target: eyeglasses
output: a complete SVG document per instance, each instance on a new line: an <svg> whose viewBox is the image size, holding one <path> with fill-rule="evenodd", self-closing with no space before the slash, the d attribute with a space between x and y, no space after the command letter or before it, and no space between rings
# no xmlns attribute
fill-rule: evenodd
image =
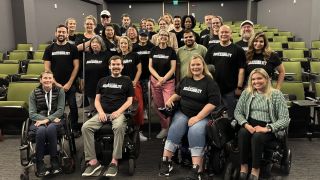
<svg viewBox="0 0 320 180"><path fill-rule="evenodd" d="M110 18L111 16L106 15L102 15L101 18Z"/></svg>

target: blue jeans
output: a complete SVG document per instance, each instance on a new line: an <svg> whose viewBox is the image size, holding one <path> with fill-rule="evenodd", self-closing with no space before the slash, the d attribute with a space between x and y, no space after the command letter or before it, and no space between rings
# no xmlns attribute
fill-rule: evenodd
<svg viewBox="0 0 320 180"><path fill-rule="evenodd" d="M234 119L234 112L237 102L237 100L235 96L235 91L231 91L231 92L224 94L221 95L222 99L223 105L227 107L227 112L229 120L230 119Z"/></svg>
<svg viewBox="0 0 320 180"><path fill-rule="evenodd" d="M169 129L168 135L165 144L165 149L171 152L175 152L177 148L181 142L181 140L185 133L188 132L188 138L189 146L191 153L192 156L196 156L201 157L204 155L204 149L206 142L206 127L208 120L208 118L203 119L194 124L193 126L189 127L188 125L188 121L190 118L185 115L180 111L177 111L173 117L173 121Z"/></svg>

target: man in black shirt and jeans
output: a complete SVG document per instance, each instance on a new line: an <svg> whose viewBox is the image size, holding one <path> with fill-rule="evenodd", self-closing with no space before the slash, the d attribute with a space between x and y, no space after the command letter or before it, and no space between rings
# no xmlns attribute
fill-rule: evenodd
<svg viewBox="0 0 320 180"><path fill-rule="evenodd" d="M214 78L219 85L222 96L223 104L227 105L228 111L228 117L233 118L234 111L236 104L236 96L240 96L243 89L244 74L244 70L246 62L246 58L244 50L240 46L236 45L231 42L231 35L232 31L230 27L226 25L222 25L219 30L219 37L220 43L210 47L207 52L205 59L206 63L211 64L215 66Z"/></svg>
<svg viewBox="0 0 320 180"><path fill-rule="evenodd" d="M58 25L56 29L55 35L57 40L56 42L48 46L45 50L43 58L45 67L45 71L49 71L53 72L54 76L54 82L57 87L62 87L66 94L66 99L68 103L70 109L71 125L75 136L78 137L80 136L80 130L78 126L78 108L76 103L76 99L75 95L76 91L76 87L74 83L78 73L79 67L78 51L75 45L70 44L67 40L68 36L68 28L64 25Z"/></svg>
<svg viewBox="0 0 320 180"><path fill-rule="evenodd" d="M122 76L121 73L124 67L123 61L121 57L117 56L112 56L109 61L109 68L111 71L111 76L105 77L100 79L98 83L96 91L95 106L98 113L93 117L84 123L82 127L84 146L85 160L88 165L86 169L82 174L82 176L91 176L100 170L102 167L96 157L95 147L94 142L94 132L98 130L103 124L108 122L108 121L112 123L112 129L114 133L112 160L104 176L116 176L118 169L118 159L122 159L122 149L126 126L126 119L124 115L124 111L130 107L132 103L133 99L134 91L132 82L130 78L126 76Z"/></svg>

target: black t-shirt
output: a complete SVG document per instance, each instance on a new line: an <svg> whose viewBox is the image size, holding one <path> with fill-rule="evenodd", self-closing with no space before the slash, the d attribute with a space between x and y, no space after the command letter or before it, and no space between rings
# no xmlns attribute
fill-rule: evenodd
<svg viewBox="0 0 320 180"><path fill-rule="evenodd" d="M122 75L129 76L132 81L133 81L136 75L137 70L137 66L140 62L139 55L135 52L131 52L126 55L123 55L123 61L124 67L122 71Z"/></svg>
<svg viewBox="0 0 320 180"><path fill-rule="evenodd" d="M205 29L200 32L200 44L204 45L203 44L203 41L205 37L209 34L210 34L210 29L208 28Z"/></svg>
<svg viewBox="0 0 320 180"><path fill-rule="evenodd" d="M107 50L108 51L113 55L120 55L120 54L117 50L117 42L113 41L113 42L107 39L103 38L104 40L105 45Z"/></svg>
<svg viewBox="0 0 320 180"><path fill-rule="evenodd" d="M235 43L236 44L243 48L244 51L247 51L248 49L248 42L243 41L243 39L241 39L241 40Z"/></svg>
<svg viewBox="0 0 320 180"><path fill-rule="evenodd" d="M65 85L69 80L71 76L72 72L74 68L73 63L73 61L79 58L79 54L76 46L71 44L67 42L65 45L59 45L55 43L54 43L50 45L46 48L44 53L43 60L50 61L51 63L51 71L53 72L55 80L59 83L63 85Z"/></svg>
<svg viewBox="0 0 320 180"><path fill-rule="evenodd" d="M148 39L151 40L153 35L158 34L155 32L148 32Z"/></svg>
<svg viewBox="0 0 320 180"><path fill-rule="evenodd" d="M101 95L100 102L103 109L105 113L111 113L119 109L126 101L128 97L133 97L134 93L132 82L127 76L122 76L115 78L111 76L109 76L103 78L99 80L96 91L96 94L100 94Z"/></svg>
<svg viewBox="0 0 320 180"><path fill-rule="evenodd" d="M185 30L180 31L182 32L177 33L177 35L178 47L181 47L185 45L184 40L184 35L183 37ZM195 41L199 44L200 44L200 38L199 34L195 32L192 30L190 30L194 33L195 37Z"/></svg>
<svg viewBox="0 0 320 180"><path fill-rule="evenodd" d="M270 57L269 59L265 60L263 54L254 54L253 57L252 61L251 61L247 63L246 72L246 78L244 79L247 79L251 72L256 68L263 68L269 75L271 77L273 76L275 69L276 68L282 63L278 55L276 55L278 54L273 52Z"/></svg>
<svg viewBox="0 0 320 180"><path fill-rule="evenodd" d="M212 35L214 36L207 35L203 40L203 45L208 48L213 45L218 44L220 43L219 36L217 35Z"/></svg>
<svg viewBox="0 0 320 180"><path fill-rule="evenodd" d="M243 49L237 45L236 45L232 43L231 44L225 47L224 47L219 44L210 47L205 57L205 60L207 64L212 64L215 66L215 70L214 77L220 88L221 94L225 94L230 92L236 89L238 81L238 77L239 69L241 68L245 68L246 62L246 58L245 53Z"/></svg>
<svg viewBox="0 0 320 180"><path fill-rule="evenodd" d="M71 36L70 34L68 37L69 41L67 41L71 44L75 44L75 41L77 37L77 34L75 34Z"/></svg>
<svg viewBox="0 0 320 180"><path fill-rule="evenodd" d="M180 108L183 113L189 117L191 117L195 116L202 110L205 105L209 103L215 105L215 106L219 106L221 101L221 97L219 88L217 84L211 77L206 76L200 80L195 80L192 78L186 77L181 80L179 85L176 90L176 93L181 96L180 104Z"/></svg>
<svg viewBox="0 0 320 180"><path fill-rule="evenodd" d="M94 30L95 34L102 36L102 35L104 32L104 26L101 24L97 24L96 28ZM115 34L118 36L121 36L120 28L117 24L111 23L113 25Z"/></svg>
<svg viewBox="0 0 320 180"><path fill-rule="evenodd" d="M175 33L175 34L177 38L177 34L180 33L174 30L176 29L173 29L169 32Z"/></svg>
<svg viewBox="0 0 320 180"><path fill-rule="evenodd" d="M152 57L152 66L159 75L159 76L164 77L169 71L171 67L171 60L177 60L177 56L176 53L173 48L169 47L164 48L166 49L162 49L158 46L156 46L151 50L150 57L151 59ZM168 79L170 80L174 78L174 75Z"/></svg>
<svg viewBox="0 0 320 180"><path fill-rule="evenodd" d="M141 80L149 79L150 75L150 72L148 67L149 63L149 58L151 50L154 46L153 44L148 41L148 43L144 46L138 45L140 44L135 44L133 47L133 52L136 52L139 56L140 62L141 60L142 69L142 73L140 77Z"/></svg>
<svg viewBox="0 0 320 180"><path fill-rule="evenodd" d="M111 53L107 51L105 51L97 54L91 53L93 52L88 52L86 53L85 62L85 94L89 97L94 98L96 93L96 89L98 81L103 77L109 76L110 74L108 66L108 61L111 57Z"/></svg>

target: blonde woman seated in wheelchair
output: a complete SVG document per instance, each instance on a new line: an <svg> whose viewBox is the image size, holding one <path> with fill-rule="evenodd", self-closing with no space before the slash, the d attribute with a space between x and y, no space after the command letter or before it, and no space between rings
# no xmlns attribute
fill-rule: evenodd
<svg viewBox="0 0 320 180"><path fill-rule="evenodd" d="M189 63L189 66L187 76L181 80L180 84L174 95L170 97L166 104L167 107L171 108L175 101L180 101L180 106L173 116L172 124L169 128L168 136L166 140L159 174L161 176L169 176L173 169L172 162L172 157L179 145L184 134L188 133L188 137L189 147L191 151L192 161L193 167L186 179L201 179L203 170L203 164L204 148L206 144L206 127L209 120L208 116L216 107L220 105L221 99L220 91L218 85L213 79L203 59L200 55L194 55Z"/></svg>

